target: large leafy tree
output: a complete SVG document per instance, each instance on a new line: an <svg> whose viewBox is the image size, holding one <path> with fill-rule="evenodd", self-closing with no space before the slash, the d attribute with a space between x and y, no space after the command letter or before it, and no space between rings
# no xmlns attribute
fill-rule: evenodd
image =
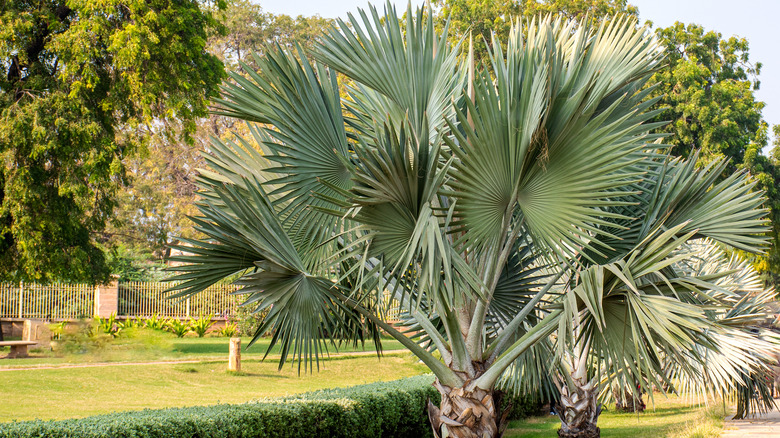
<svg viewBox="0 0 780 438"><path fill-rule="evenodd" d="M514 22L548 14L560 14L570 19L581 21L587 19L593 22L618 14L637 15L638 9L624 0L435 0L431 3L436 6L436 19L439 25L449 22L451 37L458 39L468 32L474 37L474 50L476 58L487 60L489 49L494 33L499 41L505 41Z"/></svg>
<svg viewBox="0 0 780 438"><path fill-rule="evenodd" d="M194 130L194 119L206 113L208 97L214 94L225 72L219 60L205 51L206 37L218 24L200 0L107 0L10 0L0 3L0 152L2 159L0 181L0 279L46 281L54 279L97 282L105 280L109 273L104 254L95 241L95 235L103 230L115 204L117 190L125 180L123 159L151 132L165 122L176 123L186 135Z"/></svg>
<svg viewBox="0 0 780 438"><path fill-rule="evenodd" d="M254 59L257 69L225 86L220 113L250 122L251 135L226 142L214 141L206 158L209 168L200 174L201 199L195 228L206 238L186 240L176 279L178 296L194 294L225 277L236 275L249 304L269 313L256 335L273 330L272 344L281 343L281 364L291 359L310 370L329 342L358 341L384 330L398 340L431 369L442 397L442 406L429 405L428 412L436 436L493 437L503 434L507 416L499 410L497 383L511 369L520 381L540 373L523 373L554 346L558 357L586 363L599 350L624 376L663 372L654 359L667 356L681 363L692 355L681 353L709 338L701 304L687 299L715 287L714 277L687 275L666 268L691 255L675 253L691 239L704 237L748 251L761 244L765 211L741 172L715 185L720 167L697 170L691 161L669 161L662 152L653 117L647 81L661 66L663 53L654 35L625 17L595 27L552 17L510 30L506 40L492 46L482 67L475 66L473 50L460 58L461 46L449 44L446 24L438 34L430 13L408 11L403 23L389 4L383 17L373 7L332 28L312 51L316 64L299 51L270 50ZM392 305L400 305L413 331L405 333L388 324L383 315ZM566 373L575 392L588 379L587 370L583 366ZM632 352L601 336L627 333ZM347 77L349 86L340 87L339 76ZM549 336L557 331L557 346Z"/></svg>
<svg viewBox="0 0 780 438"><path fill-rule="evenodd" d="M720 161L724 158L732 159L726 172L731 174L742 161L748 147L756 140L761 128L763 103L756 100L753 91L757 88L761 65L750 63L748 42L743 38L722 38L720 33L705 30L701 25L679 23L656 31L664 45L668 61L665 67L657 73L654 79L659 85L655 92L661 97L660 105L666 108L658 118L671 122L661 129L672 134L666 141L673 146L672 155L687 157L698 151L702 162Z"/></svg>
<svg viewBox="0 0 780 438"><path fill-rule="evenodd" d="M778 231L780 224L780 201L774 175L777 174L775 158L762 153L768 142L768 127L761 117L764 103L757 100L754 92L760 85L759 76L762 64L750 60L749 44L746 39L733 36L725 39L719 32L704 29L701 25L679 23L655 30L668 53L666 67L657 72L653 80L658 83L655 93L662 98L658 106L666 109L657 118L671 122L661 129L671 135L664 141L672 145L672 154L684 157L697 153L701 166L728 158L729 163L724 172L723 178L738 169L747 169L758 181L758 188L766 193L772 221L772 245L766 255L754 257L754 262L768 284L777 286L780 269L780 243Z"/></svg>
<svg viewBox="0 0 780 438"><path fill-rule="evenodd" d="M156 278L162 263L170 255L169 245L177 243L179 237L191 238L196 235L187 216L195 213L196 188L194 178L197 169L205 165L199 151L208 147L210 136L220 137L231 131L243 131L244 127L233 119L211 114L206 118L198 118L197 129L191 134L194 145L176 134L180 129L174 124L166 124L148 136L144 145L134 154L123 158L128 183L119 189L113 217L100 239L104 247L109 250L109 259L113 273L121 278ZM223 31L212 34L207 41L206 50L231 68L239 69L242 61L252 63L251 53L262 51L266 47L276 44L290 48L298 44L304 47L311 46L316 36L321 35L330 20L319 17L292 17L267 13L258 5L245 0L230 0L223 11L214 7L215 16L223 26Z"/></svg>

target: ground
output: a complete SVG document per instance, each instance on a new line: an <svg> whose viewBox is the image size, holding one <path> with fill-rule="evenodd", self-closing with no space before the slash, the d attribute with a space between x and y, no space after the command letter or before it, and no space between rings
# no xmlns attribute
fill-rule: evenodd
<svg viewBox="0 0 780 438"><path fill-rule="evenodd" d="M227 372L228 338L213 337L201 338L191 337L177 338L170 334L143 329L114 339L105 339L101 345L85 345L82 350L60 355L34 349L32 358L0 360L0 381L13 382L13 385L0 385L0 399L14 402L0 404L1 421L39 419L60 419L137 409L247 402L261 398L281 396L325 388L348 386L395 379L426 373L428 369L391 339L383 342L385 355L377 359L373 344L330 349L331 357L319 362L319 371L307 372L289 364L278 370L278 348L272 350L266 361L261 361L270 340L261 338L251 349L242 351L242 373ZM645 414L620 414L609 411L603 413L599 422L603 437L650 438L660 437L685 438L718 436L723 427L723 405L717 404L706 407L691 407L676 397L666 398L656 394L654 410L650 402ZM559 424L557 416L543 416L512 422L505 437L554 437ZM242 344L245 348L250 338L243 338ZM726 428L736 430L736 426L729 424Z"/></svg>

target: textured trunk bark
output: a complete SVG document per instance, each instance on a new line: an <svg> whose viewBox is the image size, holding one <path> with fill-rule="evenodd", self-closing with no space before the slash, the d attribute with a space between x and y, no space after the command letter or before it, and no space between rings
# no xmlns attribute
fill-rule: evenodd
<svg viewBox="0 0 780 438"><path fill-rule="evenodd" d="M600 438L600 430L597 426L598 417L601 411L597 398L598 389L593 382L584 383L579 379L574 379L575 387L572 391L567 385L560 385L561 398L556 410L561 420L561 427L558 431L558 436L565 438Z"/></svg>
<svg viewBox="0 0 780 438"><path fill-rule="evenodd" d="M441 384L437 379L433 385L439 390L442 399L440 409L428 401L428 415L436 438L498 438L502 436L508 424L507 417L512 407L508 407L499 415L501 396L500 391L485 390L475 387L467 380L463 387L453 388Z"/></svg>
<svg viewBox="0 0 780 438"><path fill-rule="evenodd" d="M641 390L637 390L638 396L630 389L626 389L620 388L613 391L616 401L616 411L621 412L644 412L646 405L643 400Z"/></svg>

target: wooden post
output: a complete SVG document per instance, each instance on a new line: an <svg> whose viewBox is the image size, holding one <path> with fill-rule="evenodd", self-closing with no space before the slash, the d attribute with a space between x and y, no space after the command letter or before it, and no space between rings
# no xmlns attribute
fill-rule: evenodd
<svg viewBox="0 0 780 438"><path fill-rule="evenodd" d="M241 370L241 360L240 353L241 339L237 337L230 339L229 357L228 368L229 371L240 372Z"/></svg>

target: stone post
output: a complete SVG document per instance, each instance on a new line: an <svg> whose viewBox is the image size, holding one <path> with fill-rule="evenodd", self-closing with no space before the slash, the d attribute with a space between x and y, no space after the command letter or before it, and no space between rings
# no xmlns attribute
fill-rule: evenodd
<svg viewBox="0 0 780 438"><path fill-rule="evenodd" d="M241 359L240 354L241 339L236 337L230 339L229 357L228 368L229 371L237 372L241 372Z"/></svg>
<svg viewBox="0 0 780 438"><path fill-rule="evenodd" d="M107 285L103 285L95 287L94 316L97 317L105 318L118 313L118 280L113 280Z"/></svg>
<svg viewBox="0 0 780 438"><path fill-rule="evenodd" d="M23 321L23 335L22 337L24 341L30 341L37 342L37 347L49 347L51 335L47 325L42 320L30 320L28 319Z"/></svg>

